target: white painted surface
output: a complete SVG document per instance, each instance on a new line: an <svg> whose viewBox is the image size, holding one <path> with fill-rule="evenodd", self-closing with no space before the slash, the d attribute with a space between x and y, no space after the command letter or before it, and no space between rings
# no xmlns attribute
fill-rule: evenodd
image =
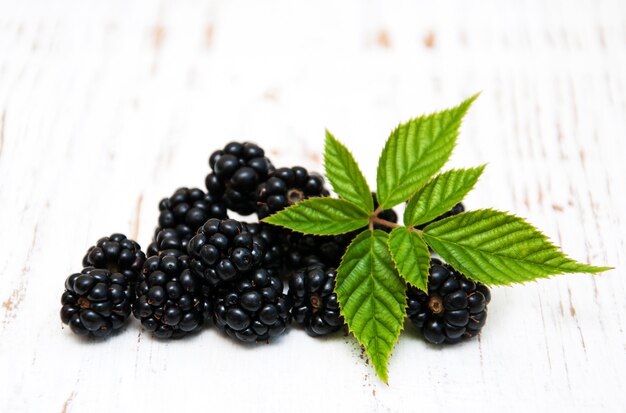
<svg viewBox="0 0 626 413"><path fill-rule="evenodd" d="M625 411L626 399L626 284L623 270L626 199L626 4L622 1L443 1L439 2L327 1L17 1L0 1L0 384L0 412L219 411L475 411ZM352 337L313 340L297 329L276 343L249 349L234 344L212 329L184 341L160 342L141 332L135 320L123 333L103 343L78 341L59 321L58 308L64 278L79 267L84 250L98 238L118 230L136 236L145 247L156 223L158 200L182 185L202 186L209 152L232 139L255 140L268 149L277 165L301 164L319 170L325 126L353 150L372 184L380 148L393 125L412 116L450 106L479 90L484 91L468 116L451 166L469 166L490 162L483 179L466 203L471 208L491 206L529 218L577 260L618 268L601 276L572 275L494 291L488 323L481 339L446 348L429 347L408 327L391 358L389 387L378 381Z"/></svg>

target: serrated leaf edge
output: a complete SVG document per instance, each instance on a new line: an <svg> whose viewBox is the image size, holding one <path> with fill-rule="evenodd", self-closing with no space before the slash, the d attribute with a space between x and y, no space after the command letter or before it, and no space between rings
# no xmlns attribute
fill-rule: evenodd
<svg viewBox="0 0 626 413"><path fill-rule="evenodd" d="M501 211L490 208L468 211L469 212L476 212L480 211L502 213L520 220L534 229L544 242L546 242L549 246L554 248L575 264L587 267L588 271L569 272L565 271L560 271L546 274L546 275L534 277L533 279L520 281L510 280L503 281L499 280L495 283L490 283L468 272L455 268L457 271L461 272L469 278L490 286L500 285L505 286L513 284L521 284L534 281L541 279L547 279L557 275L581 273L590 274L595 274L613 269L613 267L599 267L579 262L565 254L560 247L556 245L540 230L530 223L525 219L507 211ZM431 242L429 242L428 237L437 238L427 233L429 227L437 225L442 225L447 221L452 220L468 213L466 212L440 220L429 225L423 229L424 240L435 252L443 256ZM523 262L525 261L505 256L501 256L502 258ZM460 248L467 249L467 247L447 240L448 243L458 245ZM494 255L498 256L498 254L486 253ZM491 278L495 279L497 278L491 275ZM448 264L454 267L451 262ZM456 260L461 261L456 256ZM537 265L543 266L542 263Z"/></svg>
<svg viewBox="0 0 626 413"><path fill-rule="evenodd" d="M394 344L387 360L387 364L385 366L385 377L381 377L377 372L378 377L386 384L388 385L388 363L393 353L393 351L399 340L399 338L404 330L404 323L402 323L400 329L398 333L398 340ZM349 332L365 350L369 360L369 353L366 345L360 342L352 328L348 324L345 320L345 324L347 327ZM373 232L369 230L365 230L357 235L351 242L342 257L341 264L337 267L340 268L345 256L350 248L361 234L366 231ZM339 307L341 316L346 320L348 320L344 312L343 307L341 303L338 298ZM408 303L405 299L405 304L403 308L403 312L405 313L405 320L408 307ZM371 366L374 368L373 361ZM334 291L336 294L336 285ZM395 274L399 277L399 273ZM393 263L393 257L392 260Z"/></svg>
<svg viewBox="0 0 626 413"><path fill-rule="evenodd" d="M261 222L291 230L299 233L315 235L338 235L348 233L368 225L369 216L365 212L353 203L344 199L341 199L329 197L317 197L315 198L310 198L299 202L261 220ZM309 232L305 232L288 226L282 223L272 221L276 219L275 217L279 216L287 211L292 211L297 208L302 206L305 203L314 203L321 200L331 200L345 203L350 205L363 214L362 219L366 221L362 223L357 227L353 228L331 233Z"/></svg>
<svg viewBox="0 0 626 413"><path fill-rule="evenodd" d="M377 196L381 192L379 182L379 166L380 168L382 158L384 157L388 147L388 142L399 129L401 126L416 122L421 121L429 117L434 117L439 116L445 112L460 108L461 106L465 106L464 112L459 121L459 130L462 127L465 115L475 100L479 97L481 92L479 92L464 100L458 105L450 108L444 109L410 119L405 122L401 122L393 129L388 138L378 159L376 183L377 183ZM393 191L388 194L387 200L378 198L379 205L380 205L384 208L391 208L397 205L386 204L390 198L391 199ZM437 173L445 164L452 154L456 146L458 134L454 138L453 146L446 160L438 170L433 173L430 177ZM412 196L427 182L429 177L425 177L424 182L409 196Z"/></svg>
<svg viewBox="0 0 626 413"><path fill-rule="evenodd" d="M465 192L463 196L459 198L457 197L451 199L457 199L454 204L463 200L466 195L474 189L484 171L486 164L485 164L470 168L457 168L445 171L434 176L418 189L409 199L403 215L403 221L406 226L418 226L427 222L428 222L437 217L438 216L425 215L425 218L422 218L414 222L413 221L407 222L412 209L412 203L419 193L436 180L448 174L451 175L456 172L466 172L468 173L475 170L478 170L478 174L475 181Z"/></svg>
<svg viewBox="0 0 626 413"><path fill-rule="evenodd" d="M340 198L352 203L360 209L369 214L374 210L373 200L371 196L371 190L367 181L353 154L346 146L327 130L326 131L326 137L324 147L324 164L323 164L326 174L326 176L336 194L340 196ZM353 200L346 197L341 193L344 191L339 191L328 172L330 168L329 165L329 144L332 139L340 149L344 150L347 155L351 160L356 170L357 175L356 180L362 182L354 182L355 185L364 184L368 196L367 199L367 205L361 205Z"/></svg>
<svg viewBox="0 0 626 413"><path fill-rule="evenodd" d="M407 283L412 286L428 294L428 281L429 275L427 275L425 282L425 288L416 284L412 282L404 275L402 273L392 249L390 241L388 242L388 246L391 258L393 262L397 272L402 279ZM392 233L400 228L410 231L407 227L397 227L392 230L389 234L388 240L391 240ZM421 233L416 233L424 243L428 250L428 245L421 235ZM430 267L430 263L432 259L429 253L429 258L428 267ZM410 247L413 247L412 243Z"/></svg>

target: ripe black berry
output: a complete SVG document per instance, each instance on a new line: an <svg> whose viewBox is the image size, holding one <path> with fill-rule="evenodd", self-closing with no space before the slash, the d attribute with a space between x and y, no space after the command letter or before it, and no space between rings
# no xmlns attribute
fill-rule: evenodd
<svg viewBox="0 0 626 413"><path fill-rule="evenodd" d="M284 333L291 321L291 304L289 298L283 294L283 282L270 270L259 268L231 284L226 286L218 291L214 303L214 316L215 324L232 338L244 342L264 341Z"/></svg>
<svg viewBox="0 0 626 413"><path fill-rule="evenodd" d="M210 218L227 219L227 209L223 202L216 196L210 193L206 193L200 189L183 187L176 190L172 196L162 199L159 204L160 215L153 242L148 248L148 256L156 255L160 251L170 249L178 249L184 251L188 242L198 229Z"/></svg>
<svg viewBox="0 0 626 413"><path fill-rule="evenodd" d="M432 258L427 294L410 285L407 292L408 305L407 314L414 325L422 331L426 340L434 344L449 343L455 343L478 334L484 325L487 317L487 305L490 301L491 296L488 287L483 284L474 282L456 271L450 266Z"/></svg>
<svg viewBox="0 0 626 413"><path fill-rule="evenodd" d="M295 321L306 329L308 334L312 336L319 336L326 335L339 330L345 322L340 314L337 297L333 290L337 271L333 268L328 268L320 264L314 264L308 267L295 271L291 276L289 282L289 296L293 302L292 314Z"/></svg>
<svg viewBox="0 0 626 413"><path fill-rule="evenodd" d="M254 234L250 232L246 224L232 219L221 220L217 219L209 219L198 231L188 244L188 252L191 258L191 268L195 273L214 286L234 281L246 273L255 269L264 258L265 253L262 243L255 239Z"/></svg>
<svg viewBox="0 0 626 413"><path fill-rule="evenodd" d="M136 282L141 271L146 258L138 243L126 237L125 235L116 233L110 236L99 239L95 246L90 247L83 259L83 267L92 267L100 269L105 269L113 273L122 273L131 283Z"/></svg>
<svg viewBox="0 0 626 413"><path fill-rule="evenodd" d="M242 215L250 215L256 211L256 191L259 184L266 181L268 176L274 169L273 165L265 155L264 150L255 144L247 142L242 143L232 142L225 146L223 150L216 151L209 157L209 162L212 172L206 178L205 183L209 192L218 196L222 196L227 208Z"/></svg>
<svg viewBox="0 0 626 413"><path fill-rule="evenodd" d="M324 186L324 180L321 175L314 173L310 173L303 167L296 166L291 168L279 168L269 174L269 178L258 186L257 193L257 202L258 206L257 213L260 220L300 201L310 198L324 196L328 196L329 192Z"/></svg>
<svg viewBox="0 0 626 413"><path fill-rule="evenodd" d="M159 338L178 338L199 329L211 314L210 288L197 276L188 269L188 257L177 250L167 250L161 252L159 256L154 256L147 259L144 266L142 279L137 288L137 300L133 307L133 315L141 321L142 326Z"/></svg>
<svg viewBox="0 0 626 413"><path fill-rule="evenodd" d="M65 282L65 291L62 296L62 308L60 313L62 322L70 326L71 330L76 334L83 336L105 337L123 326L129 317L131 310L131 304L135 296L134 287L125 275L120 273L112 273L105 269L96 269L92 267L87 267L80 272L70 275Z"/></svg>

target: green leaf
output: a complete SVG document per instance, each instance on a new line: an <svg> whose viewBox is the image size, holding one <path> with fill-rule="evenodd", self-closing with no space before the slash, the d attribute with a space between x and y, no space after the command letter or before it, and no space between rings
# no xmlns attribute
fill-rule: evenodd
<svg viewBox="0 0 626 413"><path fill-rule="evenodd" d="M446 163L455 145L458 132L463 117L478 95L474 95L455 108L413 119L406 123L398 126L392 133L388 139L379 160L377 175L377 194L379 203L383 209L388 209L406 200L412 195L434 174Z"/></svg>
<svg viewBox="0 0 626 413"><path fill-rule="evenodd" d="M340 142L327 130L326 135L324 158L325 173L335 192L342 198L353 203L368 214L374 211L373 199L367 182L353 156L345 146Z"/></svg>
<svg viewBox="0 0 626 413"><path fill-rule="evenodd" d="M576 262L562 253L540 232L521 218L506 213L488 209L483 209L465 213L430 224L424 230L423 235L427 243L445 260L455 268L471 278L489 285L508 285L512 283L521 283L562 273L596 273L608 270L608 267L596 267Z"/></svg>
<svg viewBox="0 0 626 413"><path fill-rule="evenodd" d="M430 255L428 247L416 232L410 230L405 227L397 227L390 233L389 240L389 249L395 265L402 277L410 284L426 292L428 281L430 262Z"/></svg>
<svg viewBox="0 0 626 413"><path fill-rule="evenodd" d="M346 233L363 227L368 225L369 221L368 214L363 211L353 204L345 200L324 197L308 199L300 202L262 220L273 225L278 225L301 233L320 235L334 235Z"/></svg>
<svg viewBox="0 0 626 413"><path fill-rule="evenodd" d="M485 166L483 165L476 168L451 170L437 176L420 189L410 200L405 210L404 217L404 221L405 225L411 227L431 221L449 210L462 200L468 192L472 190L483 171Z"/></svg>
<svg viewBox="0 0 626 413"><path fill-rule="evenodd" d="M406 313L406 285L397 274L387 246L388 234L380 230L365 231L356 237L347 250L339 267L335 287L342 314L350 330L364 347L379 377L386 383L388 381L387 364L389 357L402 329Z"/></svg>

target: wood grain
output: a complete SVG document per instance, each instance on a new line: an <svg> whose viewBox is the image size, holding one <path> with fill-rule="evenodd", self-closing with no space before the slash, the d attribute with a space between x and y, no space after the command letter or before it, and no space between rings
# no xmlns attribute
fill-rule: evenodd
<svg viewBox="0 0 626 413"><path fill-rule="evenodd" d="M626 411L626 286L624 269L626 212L626 3L620 0L482 1L282 1L66 1L0 1L0 339L0 412L76 412L205 410L252 411L515 411ZM582 261L617 268L600 276L570 275L515 287L494 289L487 326L479 339L443 349L425 344L408 324L390 361L390 386L380 383L355 340L344 335L315 341L296 328L276 343L249 348L236 345L211 328L187 340L163 343L142 332L135 320L121 333L103 342L79 340L59 323L59 301L65 276L80 269L82 255L99 237L119 231L136 237L146 247L156 223L158 201L181 185L202 187L209 153L231 139L254 140L266 148L277 165L301 165L320 171L325 127L352 150L372 184L380 148L393 126L411 117L456 104L477 91L483 92L469 113L450 166L465 167L488 163L485 174L466 203L469 208L490 207L513 211L539 226L570 255Z"/></svg>

